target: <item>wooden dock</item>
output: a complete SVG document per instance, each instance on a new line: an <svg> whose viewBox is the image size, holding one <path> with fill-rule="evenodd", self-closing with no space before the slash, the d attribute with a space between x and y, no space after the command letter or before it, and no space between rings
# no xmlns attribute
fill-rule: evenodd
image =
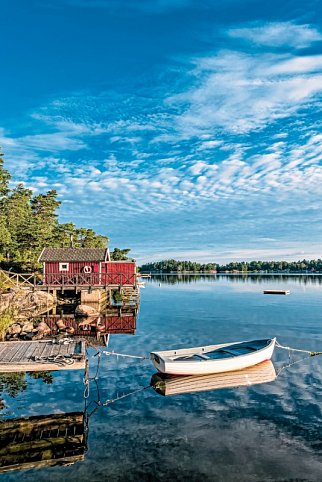
<svg viewBox="0 0 322 482"><path fill-rule="evenodd" d="M12 341L0 343L0 373L38 371L46 371L69 370L85 369L86 360L85 345L85 341L78 341L70 340L66 343L60 343L55 340L41 340L37 341Z"/></svg>
<svg viewBox="0 0 322 482"><path fill-rule="evenodd" d="M268 289L263 291L264 294L281 295L288 295L290 294L290 290L282 290L272 289Z"/></svg>

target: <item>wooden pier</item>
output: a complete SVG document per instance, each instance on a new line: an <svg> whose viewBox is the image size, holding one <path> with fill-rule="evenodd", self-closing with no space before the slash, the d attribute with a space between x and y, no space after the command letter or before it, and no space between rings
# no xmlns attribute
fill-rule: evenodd
<svg viewBox="0 0 322 482"><path fill-rule="evenodd" d="M70 340L64 343L60 343L53 340L38 340L36 341L12 341L0 343L0 373L17 372L70 370L85 369L86 360L85 345L85 341L78 341Z"/></svg>

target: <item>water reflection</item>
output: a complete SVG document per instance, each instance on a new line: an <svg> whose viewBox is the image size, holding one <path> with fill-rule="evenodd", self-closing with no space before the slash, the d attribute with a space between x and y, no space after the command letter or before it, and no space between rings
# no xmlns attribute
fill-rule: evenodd
<svg viewBox="0 0 322 482"><path fill-rule="evenodd" d="M5 394L12 398L16 398L20 394L25 391L28 387L27 374L30 379L38 380L42 380L45 384L50 385L53 383L53 378L52 374L48 371L44 371L42 372L34 372L0 373L0 395ZM3 410L5 408L5 404L4 400L0 398L0 410Z"/></svg>
<svg viewBox="0 0 322 482"><path fill-rule="evenodd" d="M321 405L322 357L315 357L285 369L274 381L236 387L214 388L188 391L182 379L174 382L183 384L174 396L160 396L152 387L148 388L154 369L149 362L102 356L98 382L99 396L92 380L88 402L90 411L97 409L91 418L87 451L83 461L70 467L55 467L25 472L12 472L5 475L7 482L25 481L98 480L124 481L149 480L169 481L225 480L225 482L256 481L322 480ZM198 346L214 340L218 343L236 339L250 339L277 335L281 344L320 351L322 344L321 320L322 302L320 283L321 277L286 277L285 282L292 283L292 296L283 298L259 296L260 285L271 281L272 277L221 276L198 277L199 281L187 276L197 286L192 289L181 279L182 289L168 287L163 277L146 281L146 289L142 291L140 319L135 329L138 336L111 336L109 350L136 355L145 355L157 348L163 349L180 346ZM81 372L62 371L53 373L54 385L42 389L42 381L28 381L28 388L11 400L9 417L63 411L70 412L81 410L83 389ZM273 361L277 371L288 362L288 355L285 351L275 350ZM98 351L90 348L91 377L95 376L97 359L92 357ZM165 382L166 395L171 391L171 380ZM91 326L89 336L97 339L96 331ZM277 274L276 283L285 278ZM62 312L61 317L68 322L68 317ZM175 283L179 281L177 276L171 276ZM308 286L302 289L307 280Z"/></svg>
<svg viewBox="0 0 322 482"><path fill-rule="evenodd" d="M290 281L305 285L322 285L322 275L312 274L274 274L276 273L268 274L249 273L239 274L234 273L230 274L225 274L152 274L150 279L145 280L145 283L150 284L155 282L168 285L187 284L197 283L201 281L210 283L226 281L233 283L245 283L260 284L263 282L271 282L284 283Z"/></svg>
<svg viewBox="0 0 322 482"><path fill-rule="evenodd" d="M215 390L226 388L235 388L243 386L249 386L271 382L275 380L277 375L273 364L270 360L258 365L242 370L225 373L221 373L217 374L200 376L188 376L168 377L159 373L154 374L151 379L151 386L156 392L164 396L174 395L197 392Z"/></svg>
<svg viewBox="0 0 322 482"><path fill-rule="evenodd" d="M54 414L11 419L0 423L0 473L17 470L21 470L59 465L68 465L84 459L86 443L85 432L84 415L81 411L72 413Z"/></svg>
<svg viewBox="0 0 322 482"><path fill-rule="evenodd" d="M21 332L18 339L16 334L14 340L20 339L22 340L31 339L39 339L40 328L45 327L42 333L42 339L69 337L77 341L84 340L89 344L96 346L106 346L108 342L108 336L112 334L129 334L134 335L136 331L138 310L135 306L124 308L111 308L108 312L94 316L82 317L78 317L73 314L65 314L61 312L60 314L47 313L37 317L34 322L38 327L30 333Z"/></svg>

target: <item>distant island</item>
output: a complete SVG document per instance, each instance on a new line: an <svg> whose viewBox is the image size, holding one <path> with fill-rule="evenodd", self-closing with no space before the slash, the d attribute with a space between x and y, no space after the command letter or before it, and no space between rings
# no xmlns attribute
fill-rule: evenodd
<svg viewBox="0 0 322 482"><path fill-rule="evenodd" d="M233 262L223 265L212 263L202 264L197 262L170 259L143 264L140 268L142 273L205 273L209 274L224 273L312 273L322 273L322 259L312 260L308 260L304 259L299 261L261 261L239 262Z"/></svg>

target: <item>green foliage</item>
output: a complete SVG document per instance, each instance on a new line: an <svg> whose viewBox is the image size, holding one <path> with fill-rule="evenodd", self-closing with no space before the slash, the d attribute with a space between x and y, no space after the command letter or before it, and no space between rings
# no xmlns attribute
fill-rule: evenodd
<svg viewBox="0 0 322 482"><path fill-rule="evenodd" d="M174 272L178 273L187 272L215 272L219 266L215 263L200 264L196 262L188 261L180 261L172 259L169 260L165 260L153 263L148 263L141 266L141 271L146 272L146 271L167 273Z"/></svg>
<svg viewBox="0 0 322 482"><path fill-rule="evenodd" d="M90 248L105 247L108 241L108 237L96 234L92 229L76 227L73 223L59 224L57 212L61 203L57 199L57 190L51 190L43 194L33 195L33 192L20 183L10 191L9 187L10 173L3 168L3 157L0 151L0 261L5 265L9 264L19 271L33 271L39 267L37 260L43 247L69 247L72 235L74 247L85 247Z"/></svg>
<svg viewBox="0 0 322 482"><path fill-rule="evenodd" d="M6 310L1 313L0 314L0 340L3 340L5 334L10 325L15 322L15 312L12 308L7 308Z"/></svg>
<svg viewBox="0 0 322 482"><path fill-rule="evenodd" d="M123 299L122 294L119 290L113 290L112 293L112 299L113 303L117 305L121 303L122 303Z"/></svg>
<svg viewBox="0 0 322 482"><path fill-rule="evenodd" d="M11 176L9 172L3 168L3 166L4 162L2 153L0 149L0 202L3 196L7 195L9 191L9 182L11 178Z"/></svg>
<svg viewBox="0 0 322 482"><path fill-rule="evenodd" d="M114 248L113 252L110 254L111 258L113 261L125 260L129 259L127 255L130 251L130 249L124 249Z"/></svg>
<svg viewBox="0 0 322 482"><path fill-rule="evenodd" d="M318 273L322 272L322 259L312 260L303 260L287 262L285 261L268 261L232 262L225 265L219 265L215 263L202 264L189 261L179 261L174 259L148 263L141 266L140 271L145 272L170 273L201 272L208 272L248 273Z"/></svg>

